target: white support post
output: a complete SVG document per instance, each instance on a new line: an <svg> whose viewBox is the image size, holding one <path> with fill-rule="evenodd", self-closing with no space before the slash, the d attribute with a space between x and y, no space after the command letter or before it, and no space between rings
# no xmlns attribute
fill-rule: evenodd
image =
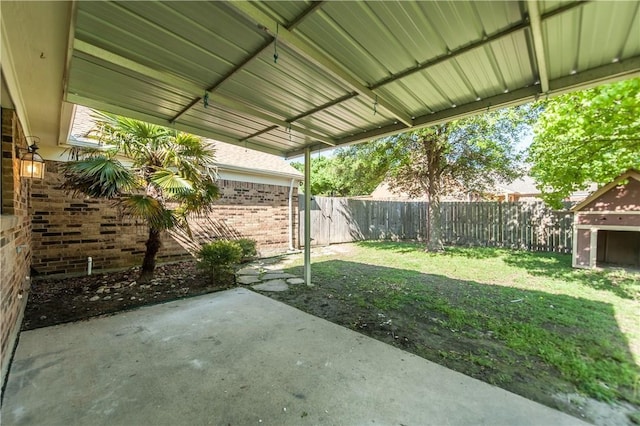
<svg viewBox="0 0 640 426"><path fill-rule="evenodd" d="M589 264L589 268L594 269L597 265L597 248L598 232L598 228L593 227L590 231L590 241Z"/></svg>
<svg viewBox="0 0 640 426"><path fill-rule="evenodd" d="M304 277L306 285L311 286L311 213L311 190L310 186L311 174L311 149L308 145L305 149L304 162L304 197L305 201L304 222Z"/></svg>

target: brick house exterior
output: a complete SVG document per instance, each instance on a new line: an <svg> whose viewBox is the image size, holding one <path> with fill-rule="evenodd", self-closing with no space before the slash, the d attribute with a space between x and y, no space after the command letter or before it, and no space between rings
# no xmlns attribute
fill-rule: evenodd
<svg viewBox="0 0 640 426"><path fill-rule="evenodd" d="M157 258L159 263L187 259L204 243L220 238L251 238L256 240L260 255L278 254L297 247L297 186L303 175L279 157L216 141L204 139L213 145L217 164L221 196L215 203L215 211L207 216L192 217L189 222L193 232L193 240L176 232L164 232L161 248ZM75 196L59 188L63 181L60 165L69 158L63 147L45 146L39 151L46 160L45 178L32 184L31 202L33 251L32 268L37 275L83 274L87 269L88 257L92 258L94 271L102 271L122 268L140 264L144 253L148 231L143 223L122 216L110 201ZM96 141L90 135L95 126L94 111L87 107L75 106L70 132L67 138L69 145L96 146Z"/></svg>
<svg viewBox="0 0 640 426"><path fill-rule="evenodd" d="M27 300L31 259L31 226L28 211L29 182L19 178L19 163L16 148L24 147L24 136L21 125L14 110L7 108L1 109L2 130L2 199L0 221L0 286L1 368L3 381L6 376L13 350L15 345Z"/></svg>
<svg viewBox="0 0 640 426"><path fill-rule="evenodd" d="M573 208L574 213L573 266L579 268L594 268L598 266L610 264L622 266L640 267L640 172L632 169L619 176L610 183L604 186Z"/></svg>
<svg viewBox="0 0 640 426"><path fill-rule="evenodd" d="M143 224L122 216L109 201L74 196L60 189L61 182L60 165L67 157L62 146L43 145L39 151L46 160L45 178L41 180L20 179L18 147L26 147L24 134L16 112L10 106L9 98L4 97L2 112L2 211L0 217L0 304L2 383L5 379L13 351L16 344L30 286L31 275L74 275L86 273L88 257L92 257L94 271L117 269L139 264L144 254L147 229ZM195 241L188 241L183 235L165 233L158 257L159 263L192 258L193 251L202 243L218 238L254 238L261 255L278 254L297 247L298 187L302 175L279 157L215 142L221 195L214 213L206 217L195 217L190 219Z"/></svg>
<svg viewBox="0 0 640 426"><path fill-rule="evenodd" d="M106 200L75 197L59 188L63 180L59 170L61 162L47 161L45 180L33 183L31 200L33 268L38 275L81 274L87 270L88 257L92 258L94 270L101 271L121 268L141 264L148 232L143 223L122 216L116 207ZM178 234L164 233L162 241L162 246L157 258L159 263L192 258L191 253L203 243L219 238L238 238L245 237L255 239L261 256L285 252L290 248L289 231L297 236L297 214L292 215L293 223L289 226L289 206L288 202L290 187L279 185L221 179L217 182L221 190L221 198L215 202L215 211L209 216L194 217L189 221L195 237L192 242ZM297 211L297 188L293 187L293 197L295 203L291 208ZM294 248L298 243L293 239Z"/></svg>

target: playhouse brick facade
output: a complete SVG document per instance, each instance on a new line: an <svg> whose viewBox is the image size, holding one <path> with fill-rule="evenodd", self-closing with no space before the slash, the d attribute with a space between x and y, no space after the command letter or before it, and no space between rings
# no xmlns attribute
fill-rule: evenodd
<svg viewBox="0 0 640 426"><path fill-rule="evenodd" d="M640 173L635 170L629 170L596 192L572 209L575 213L574 218L573 266L581 268L593 268L603 265L611 265L635 267L640 267Z"/></svg>

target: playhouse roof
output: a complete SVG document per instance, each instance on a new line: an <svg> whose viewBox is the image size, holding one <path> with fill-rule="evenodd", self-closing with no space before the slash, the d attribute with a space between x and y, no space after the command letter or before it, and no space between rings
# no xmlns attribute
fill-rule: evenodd
<svg viewBox="0 0 640 426"><path fill-rule="evenodd" d="M574 206L571 210L575 212L579 211L583 209L592 202L600 197L618 185L622 181L628 179L633 179L640 182L640 172L637 170L632 168L621 174L617 177L607 184L598 189L591 194L582 201Z"/></svg>

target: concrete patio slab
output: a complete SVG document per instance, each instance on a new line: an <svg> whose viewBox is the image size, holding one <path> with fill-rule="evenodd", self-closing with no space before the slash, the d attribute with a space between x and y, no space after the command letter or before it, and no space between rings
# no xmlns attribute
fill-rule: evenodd
<svg viewBox="0 0 640 426"><path fill-rule="evenodd" d="M251 425L335 425L389 424L400 425L580 425L580 420L453 371L245 289L234 290L158 305L99 319L30 331L22 333L6 389L1 419L3 425Z"/></svg>

